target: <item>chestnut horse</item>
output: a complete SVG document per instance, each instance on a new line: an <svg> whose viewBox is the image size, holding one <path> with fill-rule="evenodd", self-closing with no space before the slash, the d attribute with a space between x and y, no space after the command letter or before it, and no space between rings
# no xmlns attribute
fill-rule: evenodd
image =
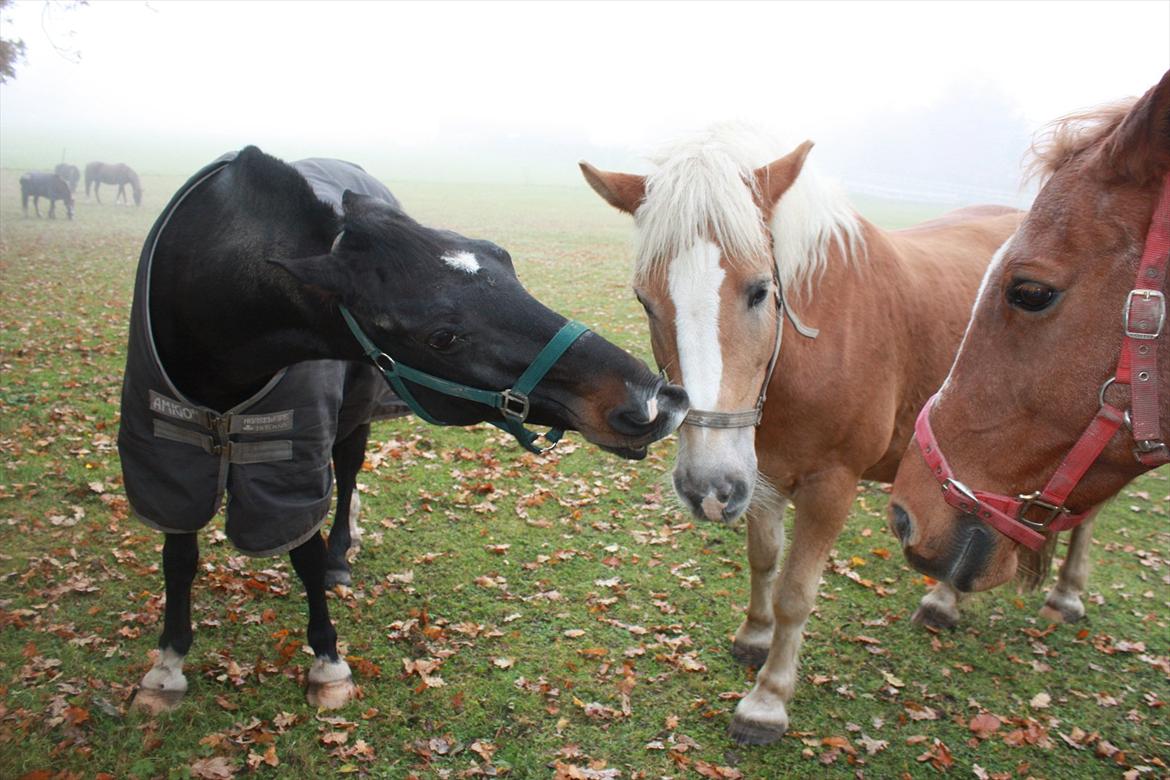
<svg viewBox="0 0 1170 780"><path fill-rule="evenodd" d="M680 499L697 517L728 522L746 512L750 589L746 618L735 634L732 652L741 660L763 664L754 687L738 705L729 731L736 741L763 744L782 736L789 723L786 707L794 692L802 630L812 610L824 564L850 510L859 479L890 481L911 434L916 412L946 376L987 262L1020 221L1020 212L1000 206L970 207L906 230L884 231L857 215L842 192L804 165L811 141L775 161L757 137L741 128L720 127L667 151L649 176L600 171L582 162L585 179L611 205L634 216L638 234L634 287L647 313L654 355L672 381L684 384L693 407L682 428L673 482ZM796 507L792 547L777 578L776 563L783 544L783 517L788 499Z"/></svg>
<svg viewBox="0 0 1170 780"><path fill-rule="evenodd" d="M1022 555L1054 531L1074 526L1141 473L1170 461L1165 439L1170 431L1170 349L1166 332L1166 270L1170 257L1170 71L1140 99L1059 120L1036 162L1047 180L1029 215L989 268L959 354L935 402L921 412L916 439L903 458L892 495L891 522L910 563L962 590L986 590L1011 579Z"/></svg>

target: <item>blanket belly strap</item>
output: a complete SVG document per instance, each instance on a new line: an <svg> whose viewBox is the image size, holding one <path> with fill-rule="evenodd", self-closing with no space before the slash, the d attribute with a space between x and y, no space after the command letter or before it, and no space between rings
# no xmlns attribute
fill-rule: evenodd
<svg viewBox="0 0 1170 780"><path fill-rule="evenodd" d="M157 418L153 422L154 437L198 447L208 454L225 455L231 464L248 464L292 460L293 455L292 442L288 440L276 440L252 442L237 442L229 441L222 445L216 444L212 436L179 426Z"/></svg>

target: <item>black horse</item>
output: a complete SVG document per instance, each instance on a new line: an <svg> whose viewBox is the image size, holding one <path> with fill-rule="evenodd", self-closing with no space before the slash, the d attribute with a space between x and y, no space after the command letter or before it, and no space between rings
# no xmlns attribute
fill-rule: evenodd
<svg viewBox="0 0 1170 780"><path fill-rule="evenodd" d="M86 197L89 197L92 184L94 197L101 203L99 191L102 184L118 185L118 191L115 198L115 204L120 200L128 204L125 188L128 183L132 190L135 205L140 206L142 197L142 189L138 174L125 163L111 164L100 162L92 162L86 165L85 174Z"/></svg>
<svg viewBox="0 0 1170 780"><path fill-rule="evenodd" d="M57 199L64 202L68 218L72 219L74 215L74 201L68 185L65 180L53 173L30 172L22 175L19 180L21 189L22 209L25 217L28 217L28 203L30 196L33 201L34 210L37 217L41 217L39 210L39 197L46 197L51 201L48 214L49 218L55 218L55 206Z"/></svg>
<svg viewBox="0 0 1170 780"><path fill-rule="evenodd" d="M62 178L69 186L71 193L75 193L81 177L81 174L77 166L65 163L62 163L55 166L54 173Z"/></svg>
<svg viewBox="0 0 1170 780"><path fill-rule="evenodd" d="M136 705L154 711L176 706L187 687L181 664L191 645L190 591L199 560L195 531L228 487L228 534L235 544L253 552L287 552L308 594L308 641L316 656L305 691L310 704L338 708L352 697L353 685L348 666L340 656L325 597L328 549L318 530L328 504L329 450L343 488L360 467L374 395L369 353L383 370L408 379L401 385L416 412L431 420L460 425L508 418L581 431L590 442L629 458L643 457L649 443L673 431L687 411L685 391L663 383L635 359L595 334L585 332L548 358L548 346L559 341L566 321L531 297L519 283L507 252L492 243L422 226L398 209L387 191L354 165L320 160L286 164L250 146L201 170L171 201L146 240L136 284L119 443L127 492L136 515L167 533L163 550L166 608L159 656L140 684ZM517 388L525 385L526 395L506 391L497 407L478 403L475 388ZM183 448L205 459L179 473L164 468L179 463ZM524 383L536 366L548 371L534 388ZM296 370L309 370L315 381L284 382ZM347 326L346 316L371 340L364 346ZM136 386L136 376L155 382L153 387Z"/></svg>

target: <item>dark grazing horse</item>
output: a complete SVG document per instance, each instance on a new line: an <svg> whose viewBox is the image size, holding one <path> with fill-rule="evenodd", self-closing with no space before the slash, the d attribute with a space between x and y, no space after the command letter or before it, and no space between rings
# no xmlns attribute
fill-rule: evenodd
<svg viewBox="0 0 1170 780"><path fill-rule="evenodd" d="M80 170L76 166L66 163L62 163L55 166L54 173L62 178L69 186L72 193L76 192L81 176Z"/></svg>
<svg viewBox="0 0 1170 780"><path fill-rule="evenodd" d="M19 181L21 190L22 208L24 216L28 217L28 203L30 196L33 201L34 210L38 219L41 215L39 209L39 197L47 197L50 202L48 217L55 218L55 205L57 200L62 200L65 205L68 218L72 220L74 213L74 201L69 186L64 179L53 173L30 172L21 176Z"/></svg>
<svg viewBox="0 0 1170 780"><path fill-rule="evenodd" d="M127 492L137 516L167 533L162 551L167 605L158 656L140 685L135 704L152 712L174 707L187 689L182 663L193 641L189 594L199 561L195 532L227 488L228 537L245 550L272 554L287 551L308 595L308 642L317 657L307 675L306 697L312 706L340 707L355 690L328 613L325 586L328 550L318 529L328 507L330 448L340 481L351 480L363 460L371 357L421 417L444 424L531 423L578 430L591 442L626 458L644 457L648 444L675 429L687 411L686 392L665 383L628 354L588 330L563 341L569 323L531 297L518 281L507 251L489 242L421 226L384 197L357 194L346 180L365 180L367 191L382 187L353 165L321 160L287 164L250 147L205 167L176 194L146 240L136 282L119 443ZM182 447L204 458L180 473L156 473L152 486L136 471L178 463ZM274 403L287 372L303 369L327 380L309 385L300 375ZM307 443L321 445L325 455L312 455ZM155 382L146 390L134 381L137 376ZM180 477L198 482L194 489L178 483ZM511 388L497 394L477 388Z"/></svg>
<svg viewBox="0 0 1170 780"><path fill-rule="evenodd" d="M92 184L94 196L100 204L100 184L118 185L118 190L115 200L115 204L120 200L128 204L125 188L128 183L132 189L135 205L140 206L142 197L142 187L137 173L124 163L112 164L100 162L91 162L86 166L85 173L86 196L89 197Z"/></svg>

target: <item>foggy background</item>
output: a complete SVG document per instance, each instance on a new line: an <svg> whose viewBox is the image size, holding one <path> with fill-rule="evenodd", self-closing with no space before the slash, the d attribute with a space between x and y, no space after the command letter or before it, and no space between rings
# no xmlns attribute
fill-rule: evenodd
<svg viewBox="0 0 1170 780"><path fill-rule="evenodd" d="M353 160L385 180L512 182L583 187L575 162L583 158L603 167L645 172L644 153L666 140L722 119L756 123L794 146L807 137L818 141L812 159L856 193L927 201L1024 203L1020 165L1034 132L1063 113L1147 91L1170 66L1170 2L498 3L102 2L81 6L23 0L5 10L0 37L24 39L28 50L13 79L0 87L0 167L49 170L56 162L125 161L142 173L188 174L228 149L252 143L285 159L326 155Z"/></svg>

